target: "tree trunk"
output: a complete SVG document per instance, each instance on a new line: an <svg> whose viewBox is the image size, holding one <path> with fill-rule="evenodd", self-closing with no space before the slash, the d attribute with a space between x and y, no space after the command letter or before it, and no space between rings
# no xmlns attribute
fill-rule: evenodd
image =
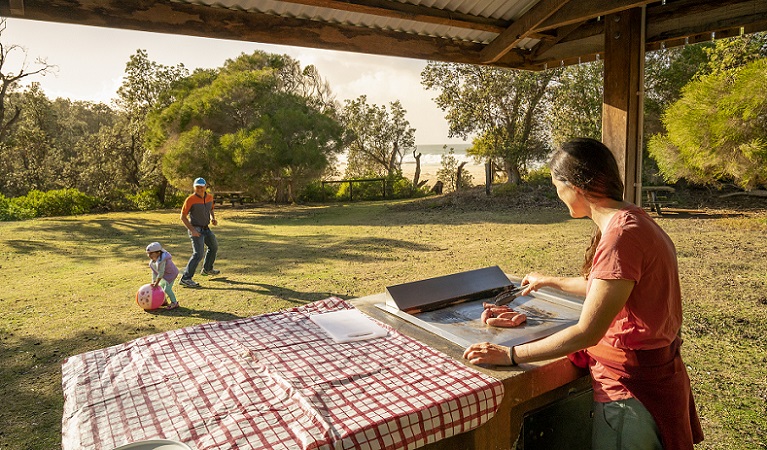
<svg viewBox="0 0 767 450"><path fill-rule="evenodd" d="M420 158L422 155L421 153L417 153L414 149L413 153L416 163L415 168L415 172L413 180L413 184L414 188L418 186L420 179L420 174L421 170L420 165Z"/></svg>
<svg viewBox="0 0 767 450"><path fill-rule="evenodd" d="M389 176L391 176L395 170L399 168L397 164L397 157L399 153L398 142L395 141L393 145L393 150L388 162L388 169L387 171Z"/></svg>
<svg viewBox="0 0 767 450"><path fill-rule="evenodd" d="M278 178L275 184L275 195L274 199L275 203L287 203L288 193L286 188L286 184L284 179Z"/></svg>
<svg viewBox="0 0 767 450"><path fill-rule="evenodd" d="M455 190L458 191L462 186L462 176L463 168L468 163L464 161L458 166L456 176L456 183Z"/></svg>
<svg viewBox="0 0 767 450"><path fill-rule="evenodd" d="M519 185L521 182L521 175L518 166L508 161L505 161L505 168L507 176L507 183L515 185Z"/></svg>
<svg viewBox="0 0 767 450"><path fill-rule="evenodd" d="M294 183L293 178L289 178L287 182L287 199L290 204L294 204L295 203L294 190Z"/></svg>
<svg viewBox="0 0 767 450"><path fill-rule="evenodd" d="M162 181L158 187L157 196L157 197L161 204L165 205L165 200L167 191L168 181L164 176L162 180Z"/></svg>

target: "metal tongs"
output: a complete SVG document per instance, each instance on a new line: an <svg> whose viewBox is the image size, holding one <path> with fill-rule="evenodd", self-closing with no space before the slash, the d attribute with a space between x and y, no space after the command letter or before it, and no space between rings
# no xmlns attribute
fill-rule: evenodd
<svg viewBox="0 0 767 450"><path fill-rule="evenodd" d="M513 285L510 285L492 299L492 303L493 303L497 306L501 306L506 305L514 300L521 295L521 294L528 286L526 285L517 287Z"/></svg>

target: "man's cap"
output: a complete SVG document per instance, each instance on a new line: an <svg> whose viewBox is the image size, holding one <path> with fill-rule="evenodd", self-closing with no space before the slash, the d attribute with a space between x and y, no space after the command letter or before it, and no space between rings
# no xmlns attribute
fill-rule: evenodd
<svg viewBox="0 0 767 450"><path fill-rule="evenodd" d="M201 177L194 179L193 187L194 186L207 186L207 184L205 179Z"/></svg>
<svg viewBox="0 0 767 450"><path fill-rule="evenodd" d="M162 251L163 249L160 243L158 242L151 242L146 248L146 252L151 252Z"/></svg>

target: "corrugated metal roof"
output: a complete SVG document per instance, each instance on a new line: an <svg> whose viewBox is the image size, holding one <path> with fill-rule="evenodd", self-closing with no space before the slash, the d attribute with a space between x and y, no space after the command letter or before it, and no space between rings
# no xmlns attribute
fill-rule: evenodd
<svg viewBox="0 0 767 450"><path fill-rule="evenodd" d="M314 6L276 0L175 0L179 3L183 3L224 8L320 22L332 24L341 24L378 30L390 30L404 33L486 44L492 41L499 34L492 32L441 24L427 23L409 20ZM502 20L511 23L532 7L539 0L441 0L405 1L399 0L398 3L436 9L484 18ZM522 48L530 48L539 40L525 39L518 46Z"/></svg>
<svg viewBox="0 0 767 450"><path fill-rule="evenodd" d="M97 1L93 0L25 0L8 3L0 1L0 16L29 19L238 40L469 64L483 64L530 70L544 70L547 66L572 64L593 60L605 51L605 24L597 18L641 9L645 22L645 50L678 46L710 39L713 31L717 38L767 30L767 0L730 0L723 2L696 0L637 0L623 1L563 0L542 4L542 0L152 0Z"/></svg>

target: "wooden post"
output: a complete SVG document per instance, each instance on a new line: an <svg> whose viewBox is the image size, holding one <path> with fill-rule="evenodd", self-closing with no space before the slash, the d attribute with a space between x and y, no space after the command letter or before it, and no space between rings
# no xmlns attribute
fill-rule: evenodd
<svg viewBox="0 0 767 450"><path fill-rule="evenodd" d="M492 160L484 164L485 168L486 182L485 191L487 196L491 196L491 187L494 173L493 168L493 164Z"/></svg>
<svg viewBox="0 0 767 450"><path fill-rule="evenodd" d="M625 186L624 199L641 206L641 178L644 82L645 8L640 7L605 16L604 96L603 113L603 141L615 155Z"/></svg>

